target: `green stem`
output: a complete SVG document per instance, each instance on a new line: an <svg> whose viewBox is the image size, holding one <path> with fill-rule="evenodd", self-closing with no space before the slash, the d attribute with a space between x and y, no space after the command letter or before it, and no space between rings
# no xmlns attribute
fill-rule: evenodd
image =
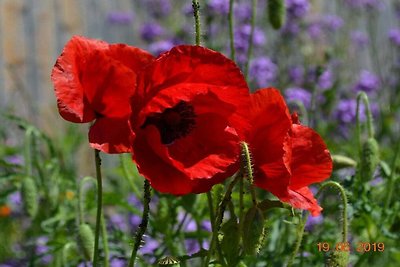
<svg viewBox="0 0 400 267"><path fill-rule="evenodd" d="M141 193L138 189L133 180L130 174L129 173L128 168L126 165L126 161L124 158L124 154L121 154L120 157L121 166L123 171L124 176L127 181L129 184L135 195L139 196Z"/></svg>
<svg viewBox="0 0 400 267"><path fill-rule="evenodd" d="M219 229L220 231L220 226L222 223L224 212L226 208L226 206L229 202L231 198L232 191L235 185L239 180L242 176L241 173L237 173L231 183L230 183L226 192L218 207L217 213L214 224L215 226L212 230L212 237L209 250L203 266L206 267L209 265L209 262L214 251L217 240L218 234Z"/></svg>
<svg viewBox="0 0 400 267"><path fill-rule="evenodd" d="M104 257L103 266L105 267L109 267L109 251L108 242L107 231L104 218L104 214L102 214L100 223L101 225L101 229L102 241L103 245Z"/></svg>
<svg viewBox="0 0 400 267"><path fill-rule="evenodd" d="M300 248L303 238L305 225L306 223L307 216L304 216L303 212L302 212L299 217L299 223L297 227L297 239L295 244L290 258L288 262L287 267L291 267L293 264L294 260L296 257Z"/></svg>
<svg viewBox="0 0 400 267"><path fill-rule="evenodd" d="M211 192L209 191L206 193L207 195L208 204L210 213L210 218L212 229L213 231L215 227L215 218L213 202Z"/></svg>
<svg viewBox="0 0 400 267"><path fill-rule="evenodd" d="M144 198L142 219L138 229L135 236L135 242L132 251L131 257L129 263L128 267L134 267L136 258L137 252L141 244L142 238L147 228L149 217L149 213L150 209L149 205L151 200L151 190L149 181L145 180L144 185Z"/></svg>
<svg viewBox="0 0 400 267"><path fill-rule="evenodd" d="M234 25L233 10L233 6L234 0L230 0L229 5L229 12L228 16L229 22L229 27L230 45L230 56L233 61L235 61L235 55L234 36Z"/></svg>
<svg viewBox="0 0 400 267"><path fill-rule="evenodd" d="M330 187L334 187L340 192L342 203L342 223L343 221L342 230L342 242L347 242L348 232L348 228L347 209L347 204L348 202L346 194L344 189L339 183L331 181L324 183L319 190L316 196L317 199L321 193L325 188Z"/></svg>
<svg viewBox="0 0 400 267"><path fill-rule="evenodd" d="M361 92L357 95L356 116L356 133L357 143L360 160L361 160L362 154L361 134L360 115L360 103L361 99L364 103L367 117L367 126L368 136L369 138L373 138L374 136L373 119L371 111L369 102L368 97L365 92Z"/></svg>
<svg viewBox="0 0 400 267"><path fill-rule="evenodd" d="M97 186L96 181L93 177L87 176L88 177L84 177L79 183L78 200L78 212L79 224L85 223L84 222L84 210L85 202L84 204L85 198L85 192L84 187L86 183L91 182L92 182Z"/></svg>
<svg viewBox="0 0 400 267"><path fill-rule="evenodd" d="M201 42L201 34L200 15L200 5L198 0L192 0L193 13L195 21L195 44L199 46Z"/></svg>
<svg viewBox="0 0 400 267"><path fill-rule="evenodd" d="M248 78L248 74L250 61L252 55L253 45L253 40L255 25L256 19L257 1L258 0L252 0L252 13L250 22L251 24L251 28L248 45L247 56L247 61L244 70L244 75L246 78L247 79Z"/></svg>
<svg viewBox="0 0 400 267"><path fill-rule="evenodd" d="M249 181L250 185L250 189L253 205L256 206L257 202L255 190L253 182L254 182L253 175L253 168L252 164L251 155L248 145L246 142L241 142L242 153L241 162L243 170L243 173L245 173Z"/></svg>
<svg viewBox="0 0 400 267"><path fill-rule="evenodd" d="M384 206L384 210L387 211L391 202L392 197L393 193L395 179L394 178L396 167L396 162L400 152L400 138L397 142L395 153L394 157L391 163L391 168L390 175L388 181L388 186L385 188L388 188L389 192L387 193Z"/></svg>
<svg viewBox="0 0 400 267"><path fill-rule="evenodd" d="M94 252L93 261L93 266L99 266L98 262L99 256L98 249L99 245L100 227L100 223L102 215L102 183L101 164L100 151L96 149L95 150L95 163L96 169L97 191L97 213L96 217L95 236Z"/></svg>

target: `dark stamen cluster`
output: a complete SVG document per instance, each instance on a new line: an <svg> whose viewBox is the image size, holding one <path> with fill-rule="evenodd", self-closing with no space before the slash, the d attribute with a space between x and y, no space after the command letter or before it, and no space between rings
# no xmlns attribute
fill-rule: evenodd
<svg viewBox="0 0 400 267"><path fill-rule="evenodd" d="M150 124L156 126L160 132L161 138L162 143L167 145L173 143L177 139L185 136L191 132L195 125L195 121L196 115L194 112L194 108L185 101L180 101L178 104L171 108L166 108L163 113L158 113L148 117L144 123L141 128L144 128Z"/></svg>

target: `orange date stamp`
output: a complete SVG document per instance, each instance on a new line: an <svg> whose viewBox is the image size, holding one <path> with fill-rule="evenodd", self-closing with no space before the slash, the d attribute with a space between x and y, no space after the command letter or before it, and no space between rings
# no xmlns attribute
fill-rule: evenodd
<svg viewBox="0 0 400 267"><path fill-rule="evenodd" d="M321 242L317 243L317 248L319 252L328 252L334 250L334 251L351 252L365 253L374 252L382 252L385 250L385 246L383 242L357 242L354 247L348 242L339 242L332 245L327 242Z"/></svg>

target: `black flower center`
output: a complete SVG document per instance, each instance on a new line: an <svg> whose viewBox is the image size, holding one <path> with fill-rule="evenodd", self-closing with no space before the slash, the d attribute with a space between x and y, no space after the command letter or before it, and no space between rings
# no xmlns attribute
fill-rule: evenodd
<svg viewBox="0 0 400 267"><path fill-rule="evenodd" d="M163 113L158 113L147 117L145 122L141 128L144 128L149 125L153 125L157 127L160 133L161 137L161 142L164 144L169 144L173 143L177 139L183 137L189 134L195 125L195 121L196 115L194 112L193 106L184 101L180 101L178 104L171 108L165 109Z"/></svg>

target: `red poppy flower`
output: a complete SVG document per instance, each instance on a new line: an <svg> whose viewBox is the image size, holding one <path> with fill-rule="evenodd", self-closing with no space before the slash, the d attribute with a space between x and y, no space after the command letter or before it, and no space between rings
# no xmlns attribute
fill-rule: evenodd
<svg viewBox="0 0 400 267"><path fill-rule="evenodd" d="M320 182L326 179L330 176L332 169L332 162L330 154L322 138L314 131L307 127L300 125L295 117L292 119L284 100L278 90L271 88L258 90L251 95L251 121L252 129L247 140L251 149L255 167L255 185L272 193L282 201L291 204L294 208L306 209L310 211L313 216L318 215L322 209L318 204L308 186L313 183Z"/></svg>
<svg viewBox="0 0 400 267"><path fill-rule="evenodd" d="M133 94L136 84L137 73L147 64L154 60L152 55L140 49L122 44L109 44L103 41L74 36L65 46L54 67L51 76L55 89L60 115L66 120L77 123L84 123L96 120L89 130L89 141L92 147L107 153L116 153L131 152L131 132L128 123L131 111L130 98Z"/></svg>
<svg viewBox="0 0 400 267"><path fill-rule="evenodd" d="M141 174L151 182L152 187L159 191L179 195L190 193L198 193L208 191L212 185L220 182L234 173L238 169L237 162L239 154L239 142L244 136L244 132L248 126L245 118L250 100L247 85L240 71L235 64L220 53L198 46L190 46L185 45L175 47L171 50L161 55L152 63L148 65L138 77L138 85L137 90L132 98L132 108L133 114L131 120L132 129L135 135L133 143L133 157Z"/></svg>

